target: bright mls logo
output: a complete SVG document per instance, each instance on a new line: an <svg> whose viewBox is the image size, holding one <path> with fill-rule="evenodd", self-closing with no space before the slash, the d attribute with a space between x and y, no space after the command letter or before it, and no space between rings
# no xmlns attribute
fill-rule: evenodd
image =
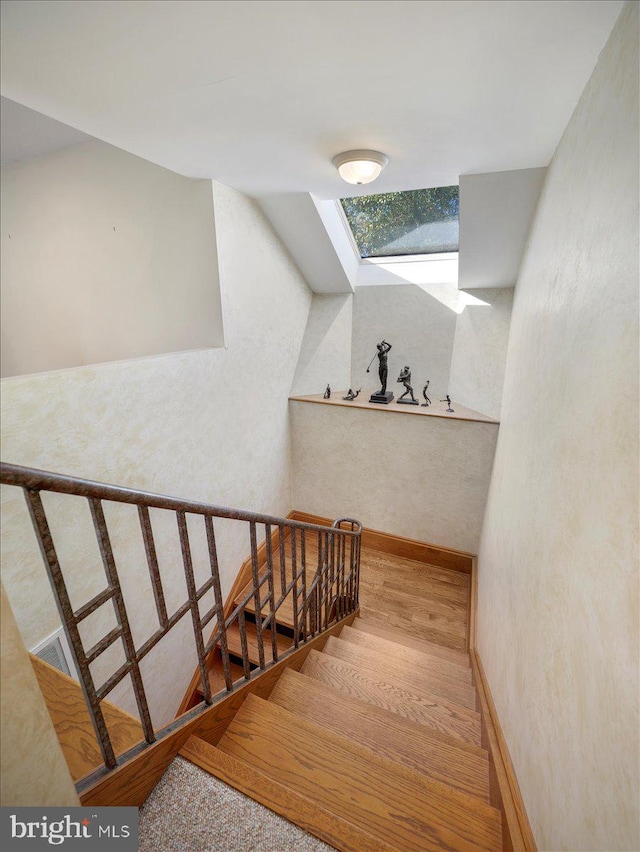
<svg viewBox="0 0 640 852"><path fill-rule="evenodd" d="M82 849L88 852L96 845L122 852L138 852L138 810L132 807L74 808L14 808L2 807L0 811L0 847L6 848L5 841L9 841L9 848L24 851L49 849L53 846L71 850Z"/></svg>

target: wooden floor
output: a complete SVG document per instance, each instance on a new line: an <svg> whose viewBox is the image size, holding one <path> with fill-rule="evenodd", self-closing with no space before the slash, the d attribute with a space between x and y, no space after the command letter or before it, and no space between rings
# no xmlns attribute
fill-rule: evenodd
<svg viewBox="0 0 640 852"><path fill-rule="evenodd" d="M363 619L389 629L402 631L417 639L421 639L460 651L466 651L469 617L470 593L470 575L459 572L430 566L422 563L380 552L363 548L361 556L360 599L360 614Z"/></svg>

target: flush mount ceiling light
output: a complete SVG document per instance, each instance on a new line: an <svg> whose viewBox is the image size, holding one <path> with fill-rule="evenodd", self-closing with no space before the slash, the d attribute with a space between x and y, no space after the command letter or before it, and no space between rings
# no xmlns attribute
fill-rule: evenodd
<svg viewBox="0 0 640 852"><path fill-rule="evenodd" d="M379 152L359 149L341 153L335 156L332 161L341 176L346 182L359 185L370 183L376 179L388 162L388 157Z"/></svg>

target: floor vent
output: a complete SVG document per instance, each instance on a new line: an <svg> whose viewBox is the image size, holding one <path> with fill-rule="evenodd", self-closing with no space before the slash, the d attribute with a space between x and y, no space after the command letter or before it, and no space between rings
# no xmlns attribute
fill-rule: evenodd
<svg viewBox="0 0 640 852"><path fill-rule="evenodd" d="M33 654L59 670L72 677L75 677L75 669L71 660L67 640L61 627L55 632L32 650Z"/></svg>

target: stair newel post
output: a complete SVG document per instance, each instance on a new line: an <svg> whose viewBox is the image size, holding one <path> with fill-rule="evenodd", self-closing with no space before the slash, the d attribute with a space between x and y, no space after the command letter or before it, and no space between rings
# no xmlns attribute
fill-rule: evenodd
<svg viewBox="0 0 640 852"><path fill-rule="evenodd" d="M199 609L199 601L196 586L185 512L177 510L176 515L180 541L188 595L190 605L196 649L204 700L206 704L212 704L211 688L202 632L202 624Z"/></svg>
<svg viewBox="0 0 640 852"><path fill-rule="evenodd" d="M70 645L74 661L80 676L80 684L89 710L92 723L105 765L109 770L117 767L117 762L98 696L78 628L78 622L73 609L57 555L41 498L40 492L25 488L23 490L30 516L36 535L63 628Z"/></svg>
<svg viewBox="0 0 640 852"><path fill-rule="evenodd" d="M309 633L309 615L307 595L306 570L306 531L303 527L300 532L300 552L301 570L302 596L302 609L303 621L304 641L307 641Z"/></svg>
<svg viewBox="0 0 640 852"><path fill-rule="evenodd" d="M325 620L325 627L327 627L331 618L332 604L335 612L335 602L337 597L335 585L335 535L331 534L327 534L328 548L328 561L329 565L328 572L328 582L327 609L327 616Z"/></svg>
<svg viewBox="0 0 640 852"><path fill-rule="evenodd" d="M357 593L356 570L356 536L350 536L350 612L354 611L356 607L355 601ZM353 522L350 526L353 532Z"/></svg>
<svg viewBox="0 0 640 852"><path fill-rule="evenodd" d="M267 578L269 594L269 618L272 649L272 657L274 663L278 661L277 641L275 615L275 596L273 572L273 563L271 533L271 524L265 524L266 561L267 569Z"/></svg>
<svg viewBox="0 0 640 852"><path fill-rule="evenodd" d="M293 526L290 531L290 541L292 565L292 584L293 604L294 638L294 647L299 647L301 629L300 628L299 617L300 613L298 604L299 600L298 589L298 580L296 562L296 531ZM284 541L281 537L281 560L284 561Z"/></svg>
<svg viewBox="0 0 640 852"><path fill-rule="evenodd" d="M240 609L238 613L238 624L240 636L243 670L245 679L250 680L251 672L249 661L249 656L246 632L244 610Z"/></svg>
<svg viewBox="0 0 640 852"><path fill-rule="evenodd" d="M340 619L345 616L345 603L344 599L345 591L345 536L340 533L338 541L338 615Z"/></svg>
<svg viewBox="0 0 640 852"><path fill-rule="evenodd" d="M224 607L221 589L217 551L213 521L210 515L204 516L213 586L217 625L218 625L220 654L223 668L226 690L232 692L233 686L224 613Z"/></svg>
<svg viewBox="0 0 640 852"><path fill-rule="evenodd" d="M251 562L255 611L255 616L256 636L258 648L259 665L261 670L265 670L265 662L263 636L259 569L257 551L256 521L250 521L250 530Z"/></svg>

